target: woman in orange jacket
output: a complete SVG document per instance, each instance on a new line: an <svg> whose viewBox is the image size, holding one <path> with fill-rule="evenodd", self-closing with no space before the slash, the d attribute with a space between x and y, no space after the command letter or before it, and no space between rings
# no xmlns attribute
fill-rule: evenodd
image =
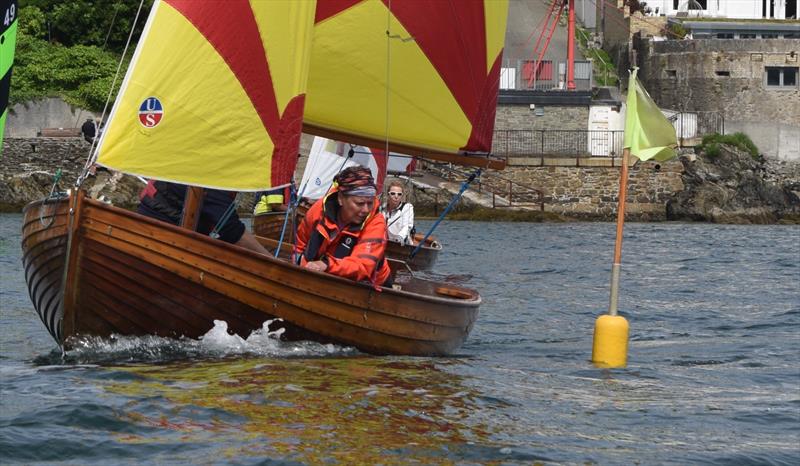
<svg viewBox="0 0 800 466"><path fill-rule="evenodd" d="M322 271L357 281L367 281L376 286L389 286L391 272L385 257L387 238L385 217L378 211L377 190L369 169L362 167L348 167L335 178L336 183L326 196L316 202L308 211L299 227L294 252L301 266L316 271Z"/></svg>

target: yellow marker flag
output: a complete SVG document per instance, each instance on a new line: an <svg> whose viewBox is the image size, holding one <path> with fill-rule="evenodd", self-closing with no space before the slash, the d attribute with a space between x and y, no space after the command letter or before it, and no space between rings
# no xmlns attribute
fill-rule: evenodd
<svg viewBox="0 0 800 466"><path fill-rule="evenodd" d="M637 78L638 68L634 68L631 74L628 88L626 118L624 137L624 148L629 148L631 153L643 161L653 159L657 161L665 161L674 157L677 140L675 129L659 109Z"/></svg>

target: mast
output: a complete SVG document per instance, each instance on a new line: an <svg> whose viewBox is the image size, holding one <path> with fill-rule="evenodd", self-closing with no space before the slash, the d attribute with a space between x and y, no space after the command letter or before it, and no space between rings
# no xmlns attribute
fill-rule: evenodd
<svg viewBox="0 0 800 466"><path fill-rule="evenodd" d="M203 199L205 192L202 187L188 186L184 203L183 212L180 227L194 231L196 230L198 222Z"/></svg>
<svg viewBox="0 0 800 466"><path fill-rule="evenodd" d="M574 80L574 73L575 59L574 55L575 51L575 0L568 0L569 3L568 8L568 32L567 61L567 90L575 90L576 86Z"/></svg>

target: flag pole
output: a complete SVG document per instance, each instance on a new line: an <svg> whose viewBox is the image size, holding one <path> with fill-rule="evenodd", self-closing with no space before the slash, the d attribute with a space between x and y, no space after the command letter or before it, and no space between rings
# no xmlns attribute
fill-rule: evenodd
<svg viewBox="0 0 800 466"><path fill-rule="evenodd" d="M634 67L630 75L626 100L626 111L622 166L620 172L620 179L615 250L612 268L608 314L600 316L596 321L592 355L592 362L601 367L622 367L626 366L629 326L627 320L618 314L618 303L622 245L629 161L631 155L643 161L648 160L665 161L675 156L674 149L677 145L675 129L639 82L637 78L638 68Z"/></svg>
<svg viewBox="0 0 800 466"><path fill-rule="evenodd" d="M629 325L626 319L618 314L618 299L622 244L627 187L628 169L630 154L630 148L624 148L620 173L620 178L615 247L612 268L608 314L600 316L596 321L592 355L592 361L595 365L613 368L626 366Z"/></svg>
<svg viewBox="0 0 800 466"><path fill-rule="evenodd" d="M616 235L615 245L610 288L610 298L608 314L615 317L618 313L618 298L619 282L621 263L621 256L627 189L628 169L630 154L630 148L623 149L622 164L620 175Z"/></svg>

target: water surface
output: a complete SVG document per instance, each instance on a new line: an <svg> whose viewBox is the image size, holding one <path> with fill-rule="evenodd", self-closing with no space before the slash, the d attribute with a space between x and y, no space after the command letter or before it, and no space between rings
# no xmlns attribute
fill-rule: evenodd
<svg viewBox="0 0 800 466"><path fill-rule="evenodd" d="M728 226L667 223L626 225L619 309L631 324L628 368L611 370L595 368L590 362L594 319L606 310L615 225L607 223L534 224L445 222L437 232L445 246L435 271L479 290L484 300L478 322L460 354L445 358L372 357L350 348L310 343L284 343L263 332L246 339L226 334L222 323L201 341L121 337L109 341L87 340L83 346L62 356L33 310L25 288L19 249L21 216L4 214L0 216L0 453L1 463L128 464L650 464L800 464L800 228L793 226Z"/></svg>

